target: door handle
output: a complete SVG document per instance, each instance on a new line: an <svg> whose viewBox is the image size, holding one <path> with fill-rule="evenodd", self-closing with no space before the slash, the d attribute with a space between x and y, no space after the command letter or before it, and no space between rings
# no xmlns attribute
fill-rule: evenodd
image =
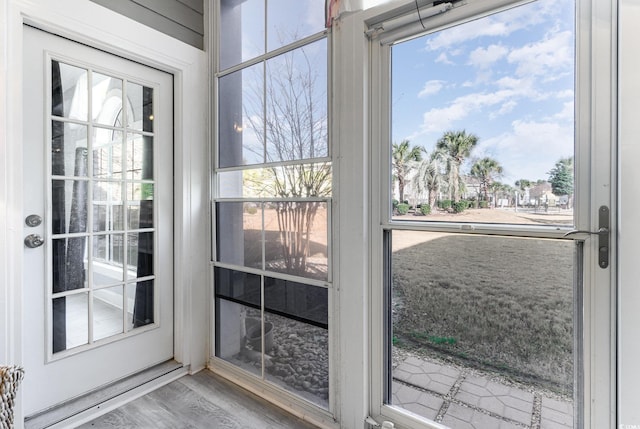
<svg viewBox="0 0 640 429"><path fill-rule="evenodd" d="M24 243L26 247L31 248L36 248L41 246L44 244L44 240L40 235L36 234L31 234L27 236L26 236L24 240Z"/></svg>
<svg viewBox="0 0 640 429"><path fill-rule="evenodd" d="M599 227L597 231L574 230L568 232L563 236L566 237L576 234L581 234L598 235L598 265L604 269L609 266L610 250L610 211L608 207L603 205L598 209Z"/></svg>

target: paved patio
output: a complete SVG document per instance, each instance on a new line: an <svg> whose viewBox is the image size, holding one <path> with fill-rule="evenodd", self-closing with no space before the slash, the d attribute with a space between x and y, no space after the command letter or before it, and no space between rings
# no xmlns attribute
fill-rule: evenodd
<svg viewBox="0 0 640 429"><path fill-rule="evenodd" d="M400 362L393 371L393 404L454 429L571 429L573 425L573 402L556 399L536 391L528 391L518 387L495 381L467 370L416 357L407 357Z"/></svg>

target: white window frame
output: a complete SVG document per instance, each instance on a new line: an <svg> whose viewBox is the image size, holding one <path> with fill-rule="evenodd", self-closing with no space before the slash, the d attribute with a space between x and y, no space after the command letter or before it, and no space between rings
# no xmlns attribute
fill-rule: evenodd
<svg viewBox="0 0 640 429"><path fill-rule="evenodd" d="M596 231L598 221L594 207L605 205L611 208L611 230L615 231L616 182L615 175L615 71L611 65L616 64L615 33L615 1L576 0L576 134L576 182L581 183L576 196L576 229ZM371 177L370 282L369 330L370 346L370 415L378 421L391 420L402 427L443 429L442 425L426 422L383 403L385 341L384 336L385 325L383 275L383 229L403 229L402 222L390 222L388 212L390 167L386 155L390 141L390 49L388 44L381 45L374 35L370 42L370 131L371 135L370 164ZM609 269L600 269L594 261L597 254L597 240L590 237L584 239L583 295L582 300L583 327L582 353L578 358L582 363L583 373L578 382L583 393L582 411L577 418L577 428L615 428L615 268L616 264L615 234L611 234L611 260ZM464 2L443 14L436 15L423 22L428 26L424 34L531 1L496 0L479 2ZM474 230L465 232L483 233L498 232L503 235L522 235L538 237L560 237L566 232L534 227L493 226L474 224ZM378 7L363 13L365 26L386 19L402 6L407 7L414 2L404 1ZM420 225L412 224L405 229L460 232L462 224Z"/></svg>

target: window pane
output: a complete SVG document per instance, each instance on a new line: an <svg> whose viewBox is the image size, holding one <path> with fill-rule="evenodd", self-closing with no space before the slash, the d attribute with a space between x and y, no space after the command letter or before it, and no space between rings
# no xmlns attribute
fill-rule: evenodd
<svg viewBox="0 0 640 429"><path fill-rule="evenodd" d="M264 130L265 126L263 80L264 75L263 64L258 64L220 78L218 82L219 94L219 167L227 167L260 163L264 162Z"/></svg>
<svg viewBox="0 0 640 429"><path fill-rule="evenodd" d="M268 0L267 23L268 21L268 51L272 51L278 48L302 39L325 29L324 22L325 12L324 10L325 2L321 0Z"/></svg>
<svg viewBox="0 0 640 429"><path fill-rule="evenodd" d="M331 198L332 175L330 162L310 164L299 164L295 165L222 172L217 173L219 198L295 198L299 197L310 198Z"/></svg>
<svg viewBox="0 0 640 429"><path fill-rule="evenodd" d="M108 129L93 127L93 174L94 178L109 179L111 178L116 179L122 178L123 167L122 160L122 133Z"/></svg>
<svg viewBox="0 0 640 429"><path fill-rule="evenodd" d="M307 285L302 283L273 278L269 277L265 277L265 310L279 315L326 328L328 324L328 290L322 287Z"/></svg>
<svg viewBox="0 0 640 429"><path fill-rule="evenodd" d="M153 89L148 87L137 84L128 81L126 86L128 105L128 115L127 113L128 122L127 126L131 129L148 132L153 132L153 123L154 119L153 108Z"/></svg>
<svg viewBox="0 0 640 429"><path fill-rule="evenodd" d="M230 0L221 0L220 5L221 12L219 36L220 40L220 69L223 70L260 55L264 53L265 47L264 35L265 31L264 24L265 17L264 0L248 0L244 1Z"/></svg>
<svg viewBox="0 0 640 429"><path fill-rule="evenodd" d="M88 293L80 293L53 299L53 312L54 352L65 350L80 346L88 343ZM64 346L55 343L66 337Z"/></svg>
<svg viewBox="0 0 640 429"><path fill-rule="evenodd" d="M127 136L126 153L127 157L127 177L132 180L153 180L153 138L149 136L145 136L129 133Z"/></svg>
<svg viewBox="0 0 640 429"><path fill-rule="evenodd" d="M94 341L109 337L123 332L123 286L117 286L98 290L93 293L93 337Z"/></svg>
<svg viewBox="0 0 640 429"><path fill-rule="evenodd" d="M140 232L138 233L131 233L127 235L128 255L128 278L132 278L150 276L154 274L154 260L153 256L154 248L154 232Z"/></svg>
<svg viewBox="0 0 640 429"><path fill-rule="evenodd" d="M551 225L573 226L573 196L575 41L573 0L540 0L392 46L392 150L390 154L393 178L393 218L413 220ZM488 31L498 27L505 31Z"/></svg>
<svg viewBox="0 0 640 429"><path fill-rule="evenodd" d="M84 177L88 175L87 152L87 126L60 122L54 120L52 123L52 151L51 155L52 171L52 175L63 176L69 176Z"/></svg>
<svg viewBox="0 0 640 429"><path fill-rule="evenodd" d="M255 268L262 268L262 245L263 241L262 230L262 204L249 202L216 203L217 234L216 238L217 260L221 262Z"/></svg>
<svg viewBox="0 0 640 429"><path fill-rule="evenodd" d="M327 204L319 202L275 202L266 205L264 210L265 224L265 260L267 270L322 280L327 280L328 272L328 253Z"/></svg>
<svg viewBox="0 0 640 429"><path fill-rule="evenodd" d="M122 79L115 78L95 72L92 75L92 111L93 121L100 124L112 126L122 126L121 122L122 108Z"/></svg>
<svg viewBox="0 0 640 429"><path fill-rule="evenodd" d="M322 40L286 53L267 61L266 90L267 162L275 162L319 158L328 156L327 131L327 56L326 38Z"/></svg>
<svg viewBox="0 0 640 429"><path fill-rule="evenodd" d="M392 381L389 402L434 420L440 410L448 410L440 422L454 429L470 427L500 427L514 421L527 427L531 424L534 396L544 403L556 403L565 414L558 413L571 428L574 391L574 262L578 256L574 241L438 233L411 231L393 231L389 278L391 282L389 315L392 327L389 339ZM552 424L547 410L542 416L542 428Z"/></svg>
<svg viewBox="0 0 640 429"><path fill-rule="evenodd" d="M52 106L51 115L86 121L88 109L88 71L84 69L55 61L52 61Z"/></svg>
<svg viewBox="0 0 640 429"><path fill-rule="evenodd" d="M216 356L232 363L245 370L258 375L262 375L262 340L258 339L261 328L260 296L261 284L260 276L227 269L215 268L216 306L216 326L215 352Z"/></svg>
<svg viewBox="0 0 640 429"><path fill-rule="evenodd" d="M148 280L127 285L127 300L134 305L130 306L128 304L129 311L128 318L129 322L128 327L129 330L145 326L154 323L154 280Z"/></svg>
<svg viewBox="0 0 640 429"><path fill-rule="evenodd" d="M265 349L269 356L269 365L265 367L266 379L324 408L328 408L329 387L328 354L328 333L327 329L280 316L266 312L264 332Z"/></svg>

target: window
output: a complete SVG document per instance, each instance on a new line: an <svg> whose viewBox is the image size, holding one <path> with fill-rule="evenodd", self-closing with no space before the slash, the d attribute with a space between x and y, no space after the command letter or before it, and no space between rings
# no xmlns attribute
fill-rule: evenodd
<svg viewBox="0 0 640 429"><path fill-rule="evenodd" d="M221 366L228 364L253 380L291 394L328 411L330 397L329 354L331 271L331 211L332 179L331 154L328 132L328 58L327 37L323 26L324 2L272 0L238 2L229 0L220 2L220 41L217 80L217 114L213 211L214 223L215 357Z"/></svg>
<svg viewBox="0 0 640 429"><path fill-rule="evenodd" d="M575 139L575 2L540 0L513 7L501 1L474 11L461 3L429 5L414 13L416 25L405 24L385 35L385 24L369 21L375 64L382 65L373 86L379 83L385 101L381 111L379 162L380 219L373 231L380 249L374 249L374 271L380 279L378 297L382 314L379 324L383 338L378 345L383 357L376 384L381 414L412 427L423 427L433 422L455 429L466 427L549 426L578 427L583 398L581 389L582 315L584 241L567 234L576 223L574 179Z"/></svg>

